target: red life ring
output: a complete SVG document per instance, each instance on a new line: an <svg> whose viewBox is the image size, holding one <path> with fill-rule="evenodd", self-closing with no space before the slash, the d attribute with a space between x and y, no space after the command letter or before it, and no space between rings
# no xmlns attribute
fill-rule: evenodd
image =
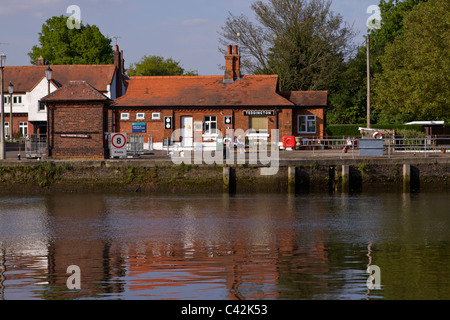
<svg viewBox="0 0 450 320"><path fill-rule="evenodd" d="M294 148L296 144L295 137L291 136L287 136L283 137L283 147L286 148Z"/></svg>
<svg viewBox="0 0 450 320"><path fill-rule="evenodd" d="M373 136L374 139L383 139L383 137L381 133L377 131L377 132L374 133Z"/></svg>

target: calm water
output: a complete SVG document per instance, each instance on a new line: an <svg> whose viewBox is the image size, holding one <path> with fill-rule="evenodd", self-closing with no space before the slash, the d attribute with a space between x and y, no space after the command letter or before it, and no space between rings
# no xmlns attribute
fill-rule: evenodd
<svg viewBox="0 0 450 320"><path fill-rule="evenodd" d="M318 299L450 299L450 280L448 276L450 261L450 201L447 193L418 194L334 195L239 195L230 197L219 195L189 196L109 195L61 195L30 197L0 197L0 299L194 299L220 300L237 299ZM67 266L78 265L81 271L81 290L68 290L66 283L68 277ZM367 289L368 265L380 267L380 289Z"/></svg>

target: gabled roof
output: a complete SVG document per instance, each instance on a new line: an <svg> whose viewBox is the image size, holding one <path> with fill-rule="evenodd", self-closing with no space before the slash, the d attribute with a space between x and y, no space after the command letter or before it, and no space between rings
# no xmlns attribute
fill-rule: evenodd
<svg viewBox="0 0 450 320"><path fill-rule="evenodd" d="M62 101L105 101L109 100L107 97L85 81L72 81L59 89L47 96L42 99L43 102Z"/></svg>
<svg viewBox="0 0 450 320"><path fill-rule="evenodd" d="M71 81L85 81L89 83L98 90L104 92L108 92L108 85L111 85L116 69L114 65L50 65L53 72L52 78L54 82L63 85L67 84ZM45 70L49 67L46 65L40 65L36 66L7 66L4 70L4 91L7 92L8 83L12 82L14 86L14 92L21 93L30 92L45 76Z"/></svg>
<svg viewBox="0 0 450 320"><path fill-rule="evenodd" d="M149 107L153 106L172 107L190 107L203 106L208 107L221 106L292 106L294 104L276 93L277 88L278 76L274 75L247 75L232 83L224 83L223 76L177 76L131 77L128 83L127 93L123 96L115 100L113 106L132 107Z"/></svg>
<svg viewBox="0 0 450 320"><path fill-rule="evenodd" d="M278 93L296 105L296 106L313 107L326 107L328 103L328 91L283 91Z"/></svg>

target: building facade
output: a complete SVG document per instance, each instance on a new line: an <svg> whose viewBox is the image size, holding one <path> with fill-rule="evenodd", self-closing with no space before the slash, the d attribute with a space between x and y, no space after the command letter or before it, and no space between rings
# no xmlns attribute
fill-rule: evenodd
<svg viewBox="0 0 450 320"><path fill-rule="evenodd" d="M201 142L205 145L215 145L215 140L220 135L225 138L228 129L244 134L247 139L267 140L274 142L272 130L278 129L280 142L283 136L310 137L324 137L325 111L327 104L327 92L278 92L278 75L243 75L240 70L240 59L237 46L228 46L225 62L225 76L177 76L155 77L131 77L128 82L127 93L114 101L111 107L113 114L113 122L112 127L114 131L135 135L143 135L145 142L151 140L155 149L162 149L165 139L170 139L180 147L191 148L195 142ZM193 141L194 137L201 137L200 141ZM180 133L174 136L174 132Z"/></svg>
<svg viewBox="0 0 450 320"><path fill-rule="evenodd" d="M21 136L26 137L32 134L47 135L47 107L41 100L50 93L54 92L72 81L85 81L95 88L110 99L115 99L121 96L126 90L126 81L127 77L124 74L124 65L123 52L116 46L114 52L114 64L108 65L46 65L44 59L40 58L35 66L8 66L4 68L4 88L5 130L6 136ZM45 72L49 66L52 70L52 77L51 82L47 80ZM14 92L11 98L8 92L8 85L11 83L14 87ZM11 115L11 106L12 108L12 118Z"/></svg>

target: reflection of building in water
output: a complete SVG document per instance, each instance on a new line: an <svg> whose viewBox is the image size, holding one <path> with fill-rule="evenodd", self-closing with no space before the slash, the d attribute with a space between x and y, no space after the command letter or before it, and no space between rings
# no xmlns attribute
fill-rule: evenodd
<svg viewBox="0 0 450 320"><path fill-rule="evenodd" d="M50 236L48 228L49 223L44 204L38 200L34 199L26 199L12 197L8 199L8 204L4 206L0 204L1 221L0 228L0 300L12 298L15 299L9 287L25 287L28 279L32 277L37 285L42 285L46 284L46 275L48 268L48 244ZM27 269L29 272L17 272L17 270Z"/></svg>
<svg viewBox="0 0 450 320"><path fill-rule="evenodd" d="M108 280L110 267L108 263L109 249L109 244L105 241L101 223L105 208L102 197L97 195L89 196L85 195L81 198L73 195L59 195L48 198L47 204L53 223L53 237L55 241L52 241L49 247L49 284L53 289L49 294L55 295L59 298L66 298L70 299L82 297L91 297L100 293L117 290L118 288L104 287L111 284ZM71 274L67 274L67 268L73 264L81 268L81 291L68 291L66 282ZM59 292L54 290L56 288L60 288Z"/></svg>
<svg viewBox="0 0 450 320"><path fill-rule="evenodd" d="M160 242L148 241L144 244L140 242L140 246L130 246L126 252L127 260L127 276L133 278L133 285L128 288L141 295L173 296L194 299L208 297L208 292L217 291L214 295L229 299L276 299L282 297L283 287L293 285L285 283L291 280L309 281L317 270L317 265L323 265L321 272L328 270L328 261L324 243L324 234L319 232L312 238L302 238L303 234L298 234L296 204L286 205L277 204L268 209L268 201L238 201L231 199L228 205L220 212L205 210L199 202L187 204L174 213L178 218L179 229L175 227L170 236ZM294 268L303 268L306 275L303 279L286 279L282 272L295 271Z"/></svg>

